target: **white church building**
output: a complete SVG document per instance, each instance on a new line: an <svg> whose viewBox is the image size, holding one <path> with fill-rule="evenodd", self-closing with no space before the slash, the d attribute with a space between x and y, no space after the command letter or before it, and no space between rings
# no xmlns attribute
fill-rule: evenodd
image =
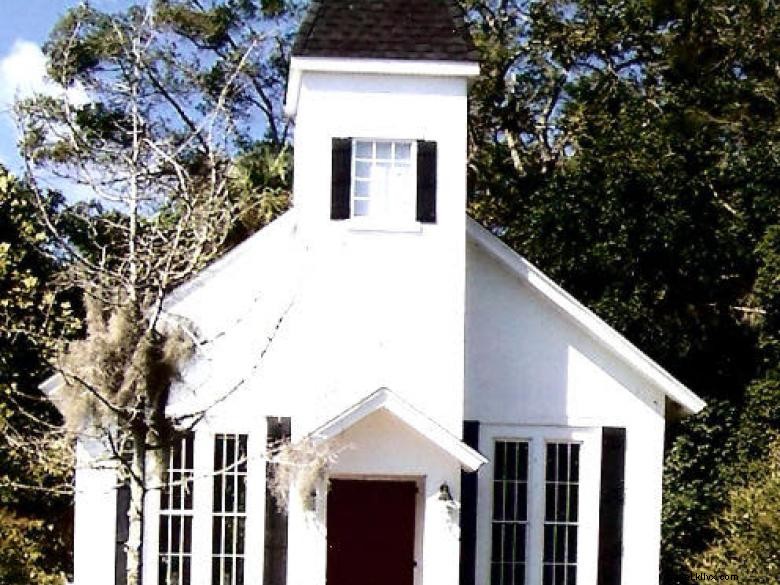
<svg viewBox="0 0 780 585"><path fill-rule="evenodd" d="M187 487L148 491L144 527L144 585L658 585L665 416L698 412L705 403L531 264L466 215L467 107L469 84L479 75L479 64L454 0L324 0L312 3L296 42L290 67L286 113L295 120L293 208L170 295L165 312L193 324L201 343L172 394L168 410L172 416L205 410L207 414L171 457L168 478L190 480ZM112 470L89 465L102 455L94 444L79 446L75 508L75 585L123 584L126 499ZM288 506L278 506L268 481L276 468L267 458L267 447L286 440L328 453L322 473L303 490L291 485Z"/></svg>

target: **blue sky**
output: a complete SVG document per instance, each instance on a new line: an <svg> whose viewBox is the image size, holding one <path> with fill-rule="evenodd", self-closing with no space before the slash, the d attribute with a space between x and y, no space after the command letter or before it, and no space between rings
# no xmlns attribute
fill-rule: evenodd
<svg viewBox="0 0 780 585"><path fill-rule="evenodd" d="M40 49L52 27L67 9L78 4L80 0L0 0L0 113L0 162L13 171L19 171L20 163L15 147L16 137L15 130L8 111L9 105L15 95L22 95L31 91L45 89L44 75L45 65ZM92 5L98 8L110 10L129 4L129 0L92 0Z"/></svg>

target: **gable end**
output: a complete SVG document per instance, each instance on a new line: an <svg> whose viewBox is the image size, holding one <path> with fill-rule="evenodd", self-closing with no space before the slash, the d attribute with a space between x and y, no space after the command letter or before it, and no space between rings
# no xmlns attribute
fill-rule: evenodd
<svg viewBox="0 0 780 585"><path fill-rule="evenodd" d="M469 239L557 308L564 316L575 323L595 340L610 351L653 386L663 392L666 397L676 403L687 413L697 413L707 406L705 402L619 333L559 286L536 267L471 218L467 218L467 235Z"/></svg>

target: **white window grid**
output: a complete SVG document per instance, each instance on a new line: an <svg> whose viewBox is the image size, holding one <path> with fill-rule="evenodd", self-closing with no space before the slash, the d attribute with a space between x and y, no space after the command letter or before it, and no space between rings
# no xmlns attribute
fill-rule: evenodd
<svg viewBox="0 0 780 585"><path fill-rule="evenodd" d="M528 530L529 442L522 440L496 440L494 444L493 508L492 515L491 546L491 585L524 585L526 573Z"/></svg>
<svg viewBox="0 0 780 585"><path fill-rule="evenodd" d="M191 585L192 551L192 533L194 470L194 437L190 432L168 450L168 462L165 480L161 493L159 526L158 585Z"/></svg>
<svg viewBox="0 0 780 585"><path fill-rule="evenodd" d="M354 139L352 145L351 192L350 201L352 218L362 218L406 219L410 221L414 218L412 206L415 199L416 141L399 140ZM384 174L377 173L377 169L382 169Z"/></svg>
<svg viewBox="0 0 780 585"><path fill-rule="evenodd" d="M579 485L580 443L568 441L546 442L545 451L545 506L544 519L543 574L542 585L576 585L579 514Z"/></svg>
<svg viewBox="0 0 780 585"><path fill-rule="evenodd" d="M247 480L247 454L248 436L244 434L217 434L214 440L214 481L212 515L212 585L243 585L245 576L245 555Z"/></svg>

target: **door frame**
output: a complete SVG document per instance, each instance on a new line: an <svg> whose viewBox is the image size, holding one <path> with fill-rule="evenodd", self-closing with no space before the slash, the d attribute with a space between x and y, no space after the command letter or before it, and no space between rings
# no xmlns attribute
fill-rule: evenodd
<svg viewBox="0 0 780 585"><path fill-rule="evenodd" d="M328 489L330 480L384 481L383 482L391 481L415 483L416 487L415 509L414 544L414 558L415 564L413 574L413 585L422 585L423 567L423 554L426 480L425 476L415 475L386 475L347 473L337 473L327 475ZM327 510L328 500L327 492L324 501L324 517L327 518ZM325 523L325 546L327 546L327 523Z"/></svg>

